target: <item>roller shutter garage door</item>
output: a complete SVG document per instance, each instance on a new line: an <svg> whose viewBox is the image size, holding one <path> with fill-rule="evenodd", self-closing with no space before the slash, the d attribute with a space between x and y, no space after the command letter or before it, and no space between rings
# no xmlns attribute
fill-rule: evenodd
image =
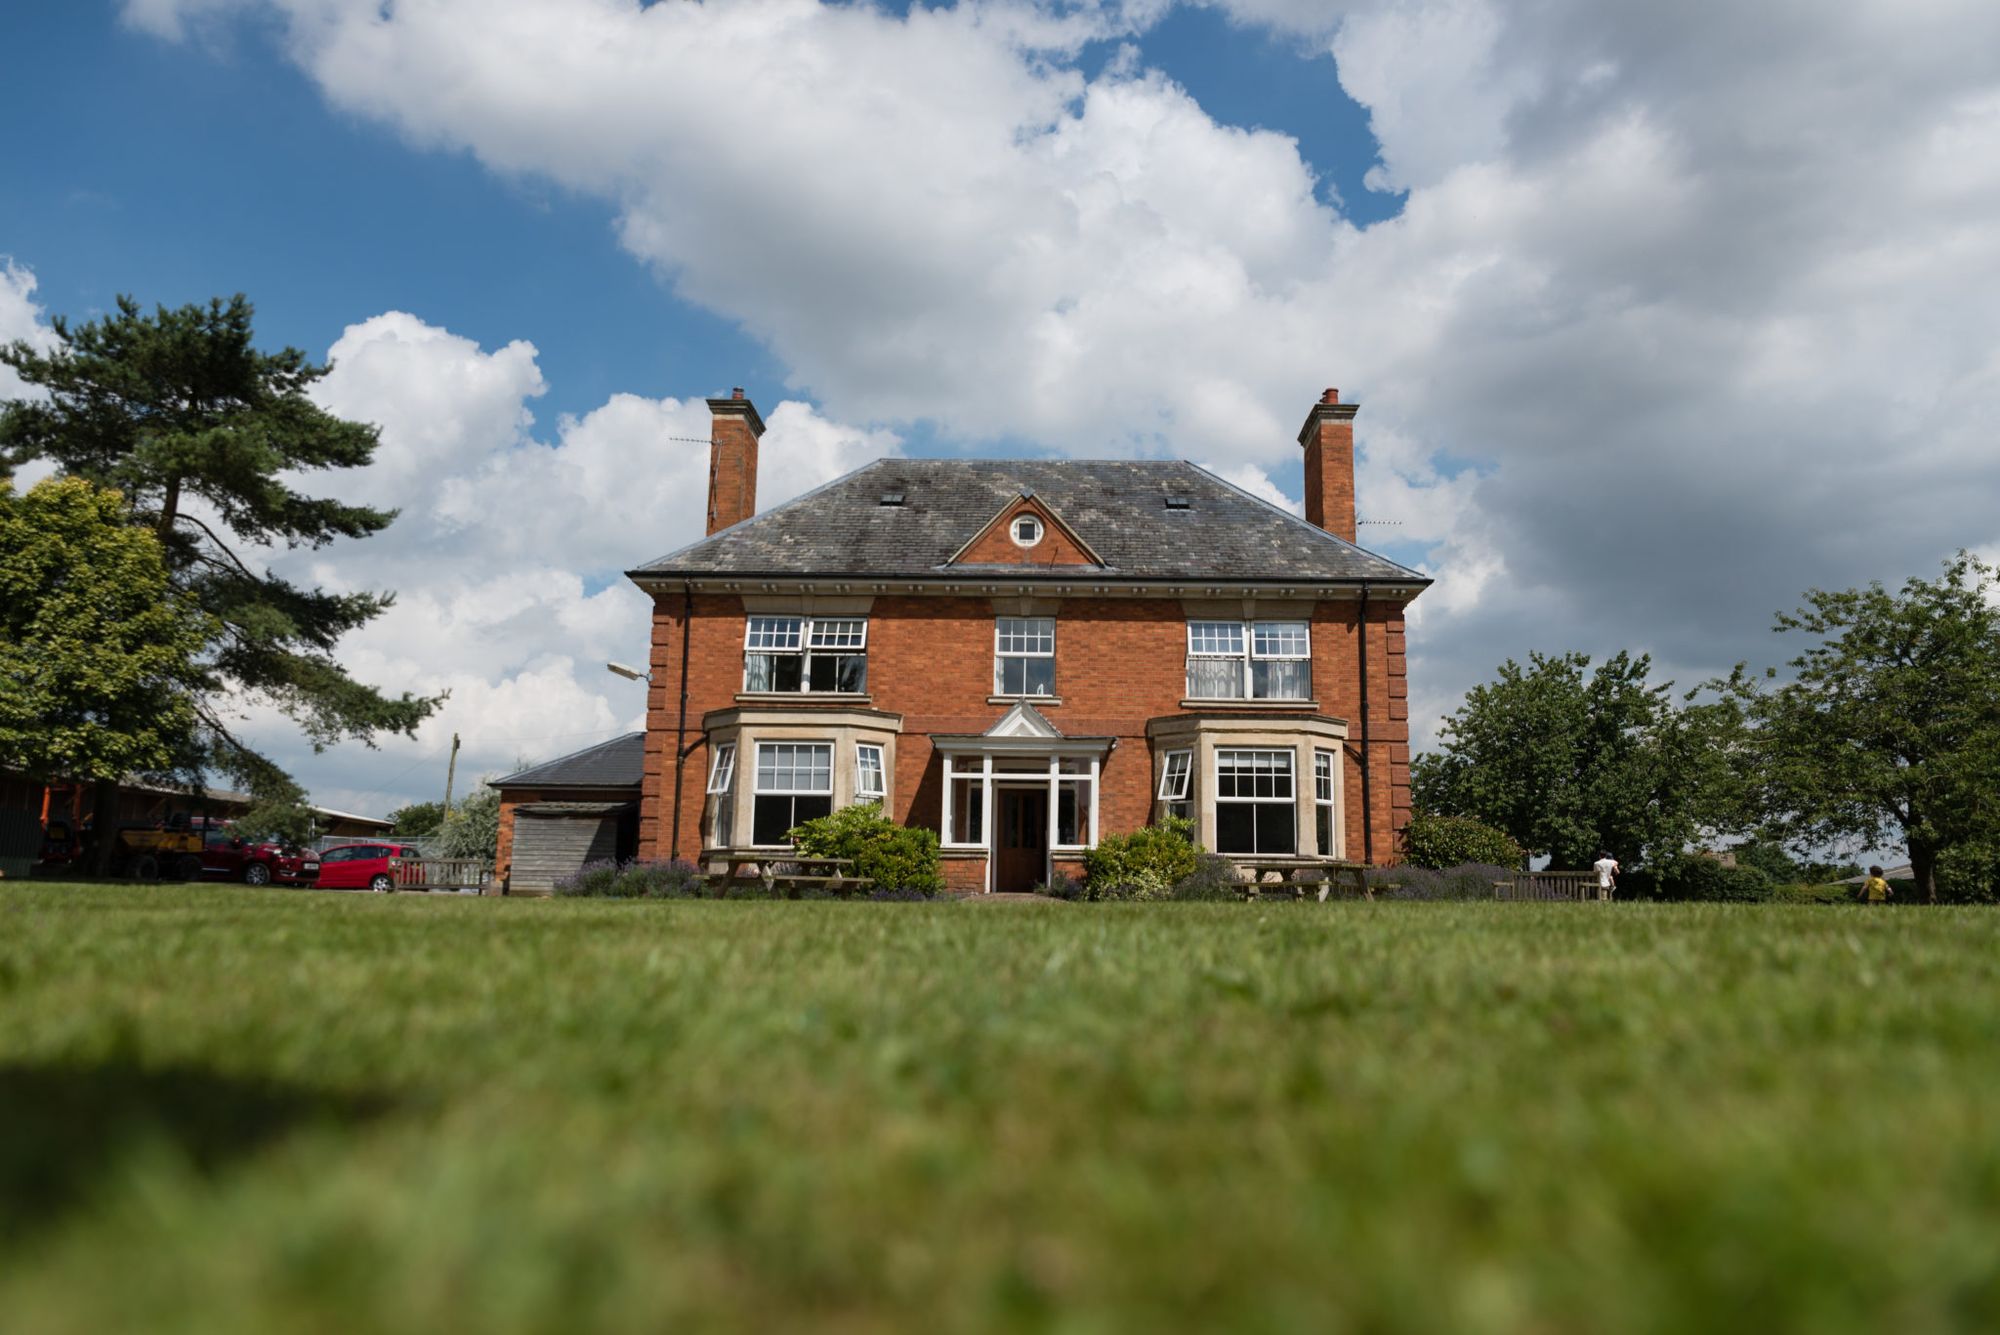
<svg viewBox="0 0 2000 1335"><path fill-rule="evenodd" d="M619 820L631 804L536 803L516 808L508 887L512 894L544 895L551 893L556 880L575 872L589 862L617 859Z"/></svg>

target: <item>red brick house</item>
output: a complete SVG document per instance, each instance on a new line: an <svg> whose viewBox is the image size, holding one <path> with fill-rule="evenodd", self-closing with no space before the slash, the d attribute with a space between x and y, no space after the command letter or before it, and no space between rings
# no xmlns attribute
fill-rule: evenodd
<svg viewBox="0 0 2000 1335"><path fill-rule="evenodd" d="M880 798L894 820L939 831L949 885L963 891L1026 889L1075 864L1100 836L1133 830L1170 811L1194 819L1201 843L1219 852L1393 861L1409 810L1404 608L1430 581L1355 544L1352 405L1329 389L1302 425L1308 518L1301 520L1187 462L883 459L761 514L755 510L761 416L743 395L709 401L713 419L707 537L628 573L654 600L647 730L502 781L504 872L519 812L557 819L571 806L597 824L566 841L611 846L613 819L625 822L638 857L694 859L708 849L781 847L792 824L852 802ZM607 788L564 779L632 779L615 817Z"/></svg>

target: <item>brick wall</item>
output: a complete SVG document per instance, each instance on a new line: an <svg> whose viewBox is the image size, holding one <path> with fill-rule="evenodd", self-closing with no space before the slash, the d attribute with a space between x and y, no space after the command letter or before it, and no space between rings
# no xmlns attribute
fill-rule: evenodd
<svg viewBox="0 0 2000 1335"><path fill-rule="evenodd" d="M1125 832L1148 823L1152 810L1153 774L1144 726L1150 717L1180 712L1185 685L1185 613L1178 599L1068 599L1057 612L1057 703L1036 703L1064 734L1118 738L1101 776L1100 819L1103 833ZM1006 711L1006 703L991 704L995 605L990 597L876 597L869 617L869 690L874 707L905 716L888 811L898 822L938 827L943 801L941 763L926 734L983 732ZM1374 860L1392 861L1409 810L1407 705L1401 604L1371 602L1367 638L1372 706L1369 721L1371 772L1365 795L1358 758L1360 641L1356 600L1317 603L1313 618L1314 690L1319 712L1348 720L1350 745L1345 777L1349 856L1362 857L1364 801L1374 816ZM704 712L733 707L742 681L745 610L735 596L698 595L693 598L688 660L687 743L678 839L680 855L690 858L699 848L708 754L699 734ZM684 599L678 592L656 597L640 826L640 856L665 858L672 849L676 725L680 703ZM749 774L748 757L739 758L739 775Z"/></svg>

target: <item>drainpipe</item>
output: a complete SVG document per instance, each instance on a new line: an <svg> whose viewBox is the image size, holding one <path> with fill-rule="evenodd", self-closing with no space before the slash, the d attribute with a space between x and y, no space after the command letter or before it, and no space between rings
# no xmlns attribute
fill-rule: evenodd
<svg viewBox="0 0 2000 1335"><path fill-rule="evenodd" d="M1369 589L1369 582L1364 579L1361 583L1359 629L1359 685L1361 716L1361 746L1360 765L1364 799L1363 811L1364 861L1373 866L1372 787L1370 783L1370 725L1367 622Z"/></svg>
<svg viewBox="0 0 2000 1335"><path fill-rule="evenodd" d="M688 749L685 742L688 701L689 660L692 618L692 581L684 581L684 595L679 707L676 737L676 754L670 860L679 859L679 831L682 810L684 769Z"/></svg>

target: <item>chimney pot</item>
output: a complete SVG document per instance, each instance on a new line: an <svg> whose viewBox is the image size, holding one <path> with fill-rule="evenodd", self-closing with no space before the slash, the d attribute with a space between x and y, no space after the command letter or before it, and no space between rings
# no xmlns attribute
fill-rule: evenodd
<svg viewBox="0 0 2000 1335"><path fill-rule="evenodd" d="M1330 387L1325 389L1319 401L1324 404L1339 404L1339 392L1337 388Z"/></svg>
<svg viewBox="0 0 2000 1335"><path fill-rule="evenodd" d="M734 387L731 392L731 398L734 400L743 400L745 397L745 390L741 387Z"/></svg>

